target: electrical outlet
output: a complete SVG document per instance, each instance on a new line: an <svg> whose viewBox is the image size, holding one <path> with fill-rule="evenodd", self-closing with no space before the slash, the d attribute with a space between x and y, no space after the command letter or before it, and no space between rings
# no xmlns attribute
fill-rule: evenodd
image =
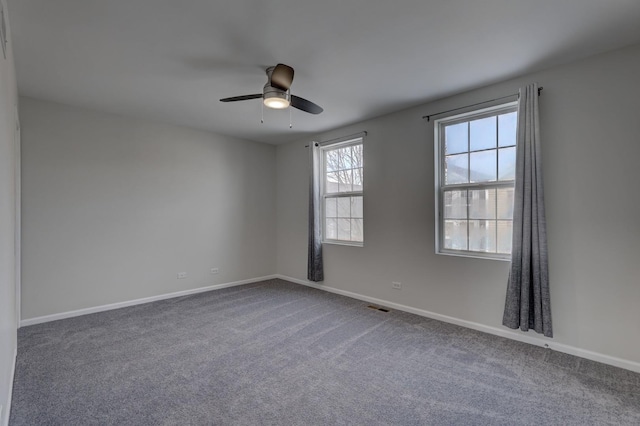
<svg viewBox="0 0 640 426"><path fill-rule="evenodd" d="M186 279L188 277L188 273L186 272L179 272L177 275L177 279Z"/></svg>
<svg viewBox="0 0 640 426"><path fill-rule="evenodd" d="M218 274L219 272L219 268L211 268L210 271L211 274Z"/></svg>
<svg viewBox="0 0 640 426"><path fill-rule="evenodd" d="M400 290L402 286L401 283L402 282L392 282L392 287L393 289L397 289Z"/></svg>

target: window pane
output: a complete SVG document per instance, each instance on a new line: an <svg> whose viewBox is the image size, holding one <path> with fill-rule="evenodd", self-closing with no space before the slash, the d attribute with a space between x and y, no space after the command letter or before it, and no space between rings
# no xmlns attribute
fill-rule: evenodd
<svg viewBox="0 0 640 426"><path fill-rule="evenodd" d="M469 219L496 219L496 189L488 189L484 190L469 190Z"/></svg>
<svg viewBox="0 0 640 426"><path fill-rule="evenodd" d="M330 151L326 151L325 154L326 170L327 172L336 171L338 170L338 154L337 150L332 150Z"/></svg>
<svg viewBox="0 0 640 426"><path fill-rule="evenodd" d="M498 153L499 163L499 180L515 180L516 150L515 146L510 148L505 148L499 149Z"/></svg>
<svg viewBox="0 0 640 426"><path fill-rule="evenodd" d="M445 129L445 155L454 154L468 151L468 122L464 122L458 124L446 126Z"/></svg>
<svg viewBox="0 0 640 426"><path fill-rule="evenodd" d="M467 220L445 220L444 227L444 249L463 250L467 250Z"/></svg>
<svg viewBox="0 0 640 426"><path fill-rule="evenodd" d="M352 175L352 170L342 170L338 172L339 184L338 192L348 192L352 191L353 186L352 185L353 180Z"/></svg>
<svg viewBox="0 0 640 426"><path fill-rule="evenodd" d="M362 168L358 168L353 170L352 169L353 177L353 191L363 191L363 170Z"/></svg>
<svg viewBox="0 0 640 426"><path fill-rule="evenodd" d="M496 251L496 221L475 220L469 221L469 250L482 252L495 253Z"/></svg>
<svg viewBox="0 0 640 426"><path fill-rule="evenodd" d="M334 193L338 192L339 186L339 178L338 173L334 172L330 172L332 173L327 173L326 177L325 188L325 192L328 193Z"/></svg>
<svg viewBox="0 0 640 426"><path fill-rule="evenodd" d="M337 219L326 219L325 222L325 239L337 239Z"/></svg>
<svg viewBox="0 0 640 426"><path fill-rule="evenodd" d="M359 168L363 167L363 144L358 144L360 145L356 145L352 146L353 158L353 167L355 168Z"/></svg>
<svg viewBox="0 0 640 426"><path fill-rule="evenodd" d="M497 221L497 230L498 240L497 249L498 253L504 253L508 254L511 253L512 243L512 221Z"/></svg>
<svg viewBox="0 0 640 426"><path fill-rule="evenodd" d="M325 199L325 217L328 218L333 218L337 217L337 199L335 198L329 198Z"/></svg>
<svg viewBox="0 0 640 426"><path fill-rule="evenodd" d="M514 189L512 188L501 188L497 190L497 219L513 219L513 214Z"/></svg>
<svg viewBox="0 0 640 426"><path fill-rule="evenodd" d="M497 143L496 132L496 116L470 121L470 151L473 151L485 149L496 148Z"/></svg>
<svg viewBox="0 0 640 426"><path fill-rule="evenodd" d="M467 190L455 191L445 191L443 195L444 195L444 218L449 219L467 219Z"/></svg>
<svg viewBox="0 0 640 426"><path fill-rule="evenodd" d="M352 219L351 222L351 239L352 241L361 242L363 241L363 220L361 219Z"/></svg>
<svg viewBox="0 0 640 426"><path fill-rule="evenodd" d="M337 198L337 217L342 218L348 218L351 216L350 211L350 197L339 197L341 198Z"/></svg>
<svg viewBox="0 0 640 426"><path fill-rule="evenodd" d="M350 240L350 230L351 228L350 223L350 219L337 219L338 223L338 235L337 239L340 240Z"/></svg>
<svg viewBox="0 0 640 426"><path fill-rule="evenodd" d="M476 152L470 154L470 182L481 182L496 181L496 150L491 150L489 151Z"/></svg>
<svg viewBox="0 0 640 426"><path fill-rule="evenodd" d="M516 145L517 119L517 112L510 112L512 113L504 114L498 116L498 127L499 131L498 138L498 144L500 147Z"/></svg>
<svg viewBox="0 0 640 426"><path fill-rule="evenodd" d="M463 154L459 155L445 156L445 184L468 183L468 154Z"/></svg>
<svg viewBox="0 0 640 426"><path fill-rule="evenodd" d="M351 147L346 147L338 149L339 155L338 153L340 160L340 169L349 169L353 167L352 155L352 151Z"/></svg>
<svg viewBox="0 0 640 426"><path fill-rule="evenodd" d="M350 197L351 203L351 217L354 218L363 218L363 197L361 196L353 196L355 197Z"/></svg>

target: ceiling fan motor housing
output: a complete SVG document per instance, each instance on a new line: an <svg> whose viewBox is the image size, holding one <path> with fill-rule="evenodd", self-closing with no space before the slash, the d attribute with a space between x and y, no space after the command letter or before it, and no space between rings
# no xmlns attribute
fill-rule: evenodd
<svg viewBox="0 0 640 426"><path fill-rule="evenodd" d="M263 97L266 98L273 98L275 97L287 100L290 100L290 97L288 91L284 91L280 89L272 87L268 82L264 87L263 90Z"/></svg>
<svg viewBox="0 0 640 426"><path fill-rule="evenodd" d="M272 74L275 67L269 67L266 71L268 79L267 83L263 86L263 99L266 100L275 98L282 99L283 102L280 103L276 102L268 106L275 108L283 108L289 106L290 102L290 92L272 86L271 83ZM265 102L266 105L269 102Z"/></svg>

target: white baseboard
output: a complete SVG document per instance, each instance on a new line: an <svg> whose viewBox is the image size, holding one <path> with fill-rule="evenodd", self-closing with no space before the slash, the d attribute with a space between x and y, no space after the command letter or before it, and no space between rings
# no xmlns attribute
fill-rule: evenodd
<svg viewBox="0 0 640 426"><path fill-rule="evenodd" d="M93 307L87 308L26 319L20 321L20 327L33 325L63 319L105 311L167 299L205 292L267 280L277 278L277 275L271 275L267 276L259 277L254 278L192 289L143 298Z"/></svg>
<svg viewBox="0 0 640 426"><path fill-rule="evenodd" d="M6 403L5 404L2 413L0 417L0 423L3 426L8 426L9 422L12 399L13 383L14 383L17 355L17 346L14 351L12 367L11 372L9 378L10 379L9 384L9 389Z"/></svg>
<svg viewBox="0 0 640 426"><path fill-rule="evenodd" d="M364 301L429 318L449 323L518 341L551 349L560 352L640 373L640 363L595 352L556 342L546 338L527 335L520 332L499 328L436 313L396 303L322 285L309 281L279 274L275 277L288 281Z"/></svg>

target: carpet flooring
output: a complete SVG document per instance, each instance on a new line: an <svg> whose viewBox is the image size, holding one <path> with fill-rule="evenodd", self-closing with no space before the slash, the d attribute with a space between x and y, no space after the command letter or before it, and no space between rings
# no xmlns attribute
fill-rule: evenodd
<svg viewBox="0 0 640 426"><path fill-rule="evenodd" d="M364 302L280 280L272 280L21 328L19 332L18 351L10 425L479 425L640 425L640 374L398 311L385 312L369 309Z"/></svg>

